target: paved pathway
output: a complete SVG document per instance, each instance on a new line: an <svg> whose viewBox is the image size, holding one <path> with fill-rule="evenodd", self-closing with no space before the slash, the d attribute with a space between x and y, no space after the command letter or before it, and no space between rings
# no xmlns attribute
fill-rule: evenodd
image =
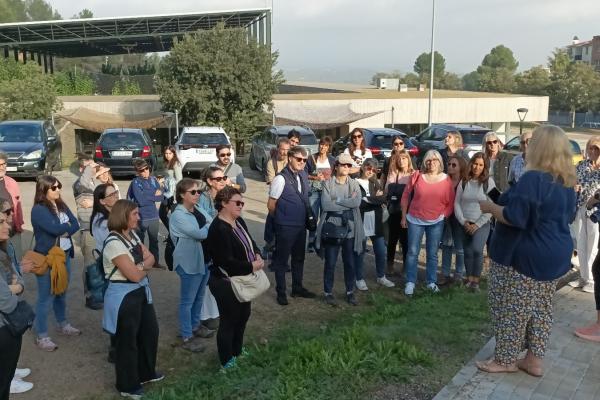
<svg viewBox="0 0 600 400"><path fill-rule="evenodd" d="M454 399L500 400L511 399L528 399L535 400L556 399L565 400L569 399L580 400L600 399L600 344L583 341L572 334L573 329L593 321L596 316L593 295L565 286L557 292L554 301L554 324L549 346L544 362L545 372L543 378L535 378L523 372L504 374L488 374L477 371L474 361L488 359L493 353L495 341L491 339L484 347L436 396L433 400Z"/></svg>

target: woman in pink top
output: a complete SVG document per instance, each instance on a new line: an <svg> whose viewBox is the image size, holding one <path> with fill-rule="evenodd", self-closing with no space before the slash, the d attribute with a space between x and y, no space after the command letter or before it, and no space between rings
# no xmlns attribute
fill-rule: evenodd
<svg viewBox="0 0 600 400"><path fill-rule="evenodd" d="M454 207L454 191L452 181L443 171L443 161L440 153L435 150L429 150L424 157L420 172L413 174L402 197L402 215L401 226L408 229L408 251L405 268L406 278L405 294L409 296L413 294L417 277L417 264L422 238L425 233L426 239L426 274L427 288L433 292L438 292L437 277L438 251L444 228L444 220L452 214Z"/></svg>

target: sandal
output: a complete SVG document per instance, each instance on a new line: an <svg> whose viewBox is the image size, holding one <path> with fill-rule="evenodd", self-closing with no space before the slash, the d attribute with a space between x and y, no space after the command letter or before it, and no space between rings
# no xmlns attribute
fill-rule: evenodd
<svg viewBox="0 0 600 400"><path fill-rule="evenodd" d="M537 377L542 377L543 375L543 371L542 367L529 367L528 363L525 358L518 360L516 364L518 369L523 371L532 376Z"/></svg>
<svg viewBox="0 0 600 400"><path fill-rule="evenodd" d="M485 361L477 361L476 364L477 368L484 372L491 373L509 373L518 372L519 369L514 365L510 365L504 366L497 363L494 359L490 359Z"/></svg>

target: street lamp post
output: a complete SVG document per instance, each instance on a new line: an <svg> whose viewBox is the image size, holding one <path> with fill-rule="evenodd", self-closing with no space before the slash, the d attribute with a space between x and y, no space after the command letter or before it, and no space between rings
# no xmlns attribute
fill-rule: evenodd
<svg viewBox="0 0 600 400"><path fill-rule="evenodd" d="M518 108L517 111L520 122L520 135L522 135L523 131L523 122L525 119L528 112L528 109L526 108Z"/></svg>
<svg viewBox="0 0 600 400"><path fill-rule="evenodd" d="M433 94L434 72L434 39L435 17L435 0L432 0L433 4L432 7L432 21L431 40L431 44L430 55L431 59L430 70L430 75L429 96L428 122L429 128L432 124L432 106Z"/></svg>

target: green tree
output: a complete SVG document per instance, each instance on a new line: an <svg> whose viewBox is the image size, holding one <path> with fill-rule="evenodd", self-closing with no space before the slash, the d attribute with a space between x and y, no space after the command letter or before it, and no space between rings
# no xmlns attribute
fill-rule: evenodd
<svg viewBox="0 0 600 400"><path fill-rule="evenodd" d="M421 82L421 78L420 80L419 76L414 73L407 73L400 79L400 83L406 84L410 87L417 87Z"/></svg>
<svg viewBox="0 0 600 400"><path fill-rule="evenodd" d="M54 11L50 4L43 0L25 0L25 7L27 16L29 21L38 21L59 20L63 18L61 16L56 9Z"/></svg>
<svg viewBox="0 0 600 400"><path fill-rule="evenodd" d="M179 110L182 125L221 125L235 141L237 154L243 154L243 143L252 137L256 126L265 123L265 111L272 109L272 95L283 81L282 72L274 70L278 54L270 52L269 48L249 40L245 29L227 28L221 23L216 28L187 35L181 40L175 43L170 53L162 61L156 78L155 85L165 111Z"/></svg>
<svg viewBox="0 0 600 400"><path fill-rule="evenodd" d="M508 70L514 73L518 67L518 63L514 57L513 51L503 45L498 45L491 50L484 58L481 65L495 69L499 68L503 68Z"/></svg>
<svg viewBox="0 0 600 400"><path fill-rule="evenodd" d="M541 66L536 66L515 76L515 92L521 94L545 96L549 95L549 91L551 83L550 74L549 70Z"/></svg>
<svg viewBox="0 0 600 400"><path fill-rule="evenodd" d="M460 90L464 87L460 77L457 74L449 72L445 72L443 76L440 79L439 83L438 88L442 89L451 90Z"/></svg>
<svg viewBox="0 0 600 400"><path fill-rule="evenodd" d="M53 79L50 75L42 73L41 69L37 65L31 64L24 65L9 59L2 59L0 62L0 105L0 120L21 119L45 119L50 117L52 112L57 110L61 107L61 103L57 98L57 94Z"/></svg>
<svg viewBox="0 0 600 400"><path fill-rule="evenodd" d="M478 76L478 89L481 91L507 93L513 92L514 86L514 75L517 68L518 64L511 50L503 45L499 45L492 49L484 58L481 65L477 68Z"/></svg>
<svg viewBox="0 0 600 400"><path fill-rule="evenodd" d="M464 90L471 91L478 91L479 89L479 74L476 70L466 74L461 78L462 82L462 86Z"/></svg>
<svg viewBox="0 0 600 400"><path fill-rule="evenodd" d="M422 80L425 75L429 76L431 69L431 52L427 53L423 52L425 53L420 54L415 61L413 69L415 73L417 73ZM445 68L446 66L445 59L440 52L434 51L434 77L441 77L445 72Z"/></svg>
<svg viewBox="0 0 600 400"><path fill-rule="evenodd" d="M75 15L73 15L72 19L78 19L93 18L94 16L93 12L90 10L86 8L87 9L84 9L77 14Z"/></svg>
<svg viewBox="0 0 600 400"><path fill-rule="evenodd" d="M27 21L27 15L25 9L25 4L20 0L0 0L0 23L6 23L23 21Z"/></svg>
<svg viewBox="0 0 600 400"><path fill-rule="evenodd" d="M128 78L123 78L116 81L113 87L111 94L114 95L139 95L143 93L138 82L135 81Z"/></svg>
<svg viewBox="0 0 600 400"><path fill-rule="evenodd" d="M95 82L90 76L84 73L77 73L74 71L65 71L54 74L54 81L58 96L79 95L93 95L95 91Z"/></svg>

